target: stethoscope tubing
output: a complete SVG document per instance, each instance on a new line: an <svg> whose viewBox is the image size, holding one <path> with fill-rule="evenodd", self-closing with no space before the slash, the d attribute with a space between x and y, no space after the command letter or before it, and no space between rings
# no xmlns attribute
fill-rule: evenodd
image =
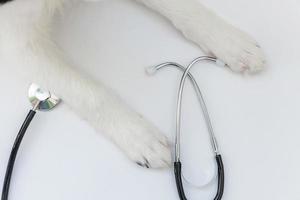
<svg viewBox="0 0 300 200"><path fill-rule="evenodd" d="M19 148L21 144L27 130L35 115L37 110L49 111L59 104L60 100L61 99L57 98L54 94L52 94L48 91L44 90L41 88L36 84L32 83L30 86L28 94L29 99L33 107L32 108L29 112L24 121L18 133L12 148L8 162L5 175L4 180L2 191L1 200L8 200L9 193L13 170Z"/></svg>
<svg viewBox="0 0 300 200"><path fill-rule="evenodd" d="M9 158L7 167L5 175L3 187L2 192L1 200L8 200L10 185L11 180L14 166L19 148L21 144L27 129L29 126L36 113L37 112L33 109L29 111L29 112L18 133L11 151L10 157Z"/></svg>
<svg viewBox="0 0 300 200"><path fill-rule="evenodd" d="M224 167L222 159L222 156L219 154L215 156L215 158L218 168L218 187L217 192L214 198L214 200L221 200L223 196L224 191L225 179ZM180 200L187 200L184 190L182 178L182 165L181 161L178 161L174 162L174 167L175 179L179 197L180 197Z"/></svg>

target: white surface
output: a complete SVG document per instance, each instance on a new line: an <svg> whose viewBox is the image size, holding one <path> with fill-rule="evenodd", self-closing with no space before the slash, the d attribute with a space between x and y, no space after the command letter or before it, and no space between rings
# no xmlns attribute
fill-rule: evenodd
<svg viewBox="0 0 300 200"><path fill-rule="evenodd" d="M257 76L241 76L224 69L207 64L193 70L195 76L203 89L223 155L226 168L226 185L224 200L237 200L270 199L274 200L299 199L300 162L299 151L300 90L299 29L300 5L299 1L289 0L244 1L230 0L225 1L205 0L204 2L232 22L253 35L263 47L267 55L268 69ZM129 1L115 0L88 4L84 3L74 6L57 22L57 40L70 57L72 61L96 78L101 80L119 92L124 99L153 122L173 140L175 99L180 73L168 69L153 77L147 77L144 72L145 67L168 61L175 61L185 64L203 53L194 45L188 42L164 19L141 6ZM18 157L12 182L10 199L27 200L41 199L46 200L141 199L146 200L150 199L173 200L178 198L172 170L153 171L140 168L129 162L119 150L89 127L87 123L81 120L63 104L58 109L48 113L39 113L31 126L23 143ZM191 178L200 182L214 173L209 143L206 131L196 99L189 88L185 99L184 142L185 173ZM26 96L27 86L11 76L11 70L1 66L0 90L1 94L0 133L0 180L3 180L6 164L12 143L29 107ZM215 189L213 185L203 191L187 189L188 199L212 199Z"/></svg>

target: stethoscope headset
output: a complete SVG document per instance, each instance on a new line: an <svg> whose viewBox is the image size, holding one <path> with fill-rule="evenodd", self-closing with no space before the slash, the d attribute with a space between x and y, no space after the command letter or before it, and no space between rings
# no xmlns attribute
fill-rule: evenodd
<svg viewBox="0 0 300 200"><path fill-rule="evenodd" d="M177 68L183 71L183 74L180 83L177 99L176 122L175 152L174 170L176 183L177 188L179 196L181 200L187 200L184 189L183 184L182 177L182 168L180 148L181 128L181 118L182 104L183 92L186 80L188 76L194 88L200 103L205 120L210 137L212 148L214 152L217 165L218 188L214 200L221 200L223 195L224 189L224 183L225 179L224 172L224 168L223 164L222 157L219 150L217 140L215 136L211 121L209 115L204 99L198 84L193 76L190 72L191 68L196 64L202 61L211 61L224 66L222 62L213 57L206 56L202 56L193 60L186 68L180 64L172 62L168 62L158 65L154 67L148 68L147 73L151 75L157 71L165 67L172 66Z"/></svg>
<svg viewBox="0 0 300 200"><path fill-rule="evenodd" d="M178 68L184 72L180 82L180 87L179 87L177 103L176 122L175 152L174 170L176 183L179 196L181 200L187 200L183 186L182 175L182 167L180 151L181 123L181 119L182 101L184 85L187 77L190 79L200 102L210 137L213 150L215 154L215 158L218 168L218 186L217 193L214 200L221 200L224 190L224 169L222 159L208 112L202 93L196 81L193 76L189 71L196 64L201 61L212 61L218 63L216 58L207 56L203 56L197 58L189 64L187 68L186 68L179 64L172 62L164 63L151 68L148 72L153 73L162 68L169 66L173 66ZM32 105L32 108L29 112L18 133L13 146L11 152L8 162L2 191L1 200L8 200L10 185L14 166L18 151L26 131L35 115L38 110L43 111L49 111L59 104L60 100L59 98L47 91L42 89L37 84L32 84L29 89L29 99Z"/></svg>

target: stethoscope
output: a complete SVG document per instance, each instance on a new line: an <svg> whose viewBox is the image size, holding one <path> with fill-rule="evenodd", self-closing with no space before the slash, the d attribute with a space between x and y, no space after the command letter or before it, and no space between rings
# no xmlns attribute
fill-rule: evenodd
<svg viewBox="0 0 300 200"><path fill-rule="evenodd" d="M190 71L193 66L201 61L210 61L214 62L218 64L224 65L222 62L213 57L206 56L202 56L193 60L186 68L178 63L171 62L167 62L147 69L148 74L153 74L157 71L165 67L172 66L176 67L183 71L183 74L180 83L177 99L176 124L175 150L174 172L175 174L176 184L179 196L181 200L187 200L184 189L183 184L182 177L182 168L180 148L181 128L181 122L182 100L184 87L187 76L191 81L199 100L208 130L210 137L212 147L215 155L215 159L218 167L218 187L216 195L213 200L221 200L224 190L224 168L221 155L218 146L217 140L215 136L211 121L209 115L203 96L199 87L195 79Z"/></svg>
<svg viewBox="0 0 300 200"><path fill-rule="evenodd" d="M200 102L207 126L210 136L212 147L215 154L215 157L218 168L218 188L217 193L214 200L221 200L223 195L224 187L224 169L221 155L218 146L211 122L205 102L203 96L199 87L196 81L193 76L189 71L194 65L201 61L208 61L219 62L216 58L205 56L197 58L190 63L187 68L186 68L179 64L173 62L169 62L161 64L151 68L152 69L147 71L153 73L158 70L168 66L174 66L184 71L183 75L181 79L178 94L177 104L176 121L175 153L174 169L177 188L179 196L181 200L187 200L184 190L182 178L182 167L180 149L181 125L181 117L182 103L183 91L186 79L188 76L191 81L198 97ZM10 185L11 180L14 166L18 151L26 131L35 115L37 110L43 111L47 111L52 109L60 102L59 98L47 91L42 89L36 84L32 84L29 89L29 99L32 105L32 108L29 112L19 131L14 143L9 159L4 180L1 200L8 200Z"/></svg>
<svg viewBox="0 0 300 200"><path fill-rule="evenodd" d="M44 111L48 111L52 109L57 105L59 104L60 100L59 98L47 91L42 89L37 85L35 84L31 84L30 88L28 93L29 99L32 105L32 109L29 112L18 133L13 146L11 152L8 162L3 186L1 200L8 200L10 185L11 180L14 166L18 151L26 131L35 115L37 110Z"/></svg>

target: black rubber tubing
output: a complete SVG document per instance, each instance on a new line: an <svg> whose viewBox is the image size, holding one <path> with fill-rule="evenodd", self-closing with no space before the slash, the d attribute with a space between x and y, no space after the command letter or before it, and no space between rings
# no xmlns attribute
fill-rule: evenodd
<svg viewBox="0 0 300 200"><path fill-rule="evenodd" d="M27 116L16 138L12 149L11 152L8 163L5 176L4 181L1 200L8 200L9 191L12 174L17 154L23 138L25 134L27 129L30 124L36 113L35 111L31 110L30 111Z"/></svg>
<svg viewBox="0 0 300 200"><path fill-rule="evenodd" d="M182 179L182 165L180 161L179 162L175 162L174 164L174 168L176 183L177 188L179 197L180 197L180 200L187 200L187 198L186 198L183 186Z"/></svg>
<svg viewBox="0 0 300 200"><path fill-rule="evenodd" d="M216 157L215 157L218 168L218 187L216 195L214 199L215 200L221 200L223 196L224 190L224 184L225 180L224 167L221 155L216 155ZM174 162L174 170L176 182L177 190L178 190L178 194L180 198L180 200L187 200L184 190L182 180L182 165L180 161L178 162Z"/></svg>
<svg viewBox="0 0 300 200"><path fill-rule="evenodd" d="M218 166L218 188L217 193L214 199L215 200L221 200L223 196L224 191L225 177L224 171L224 167L222 159L222 156L221 155L217 155L216 157L216 161Z"/></svg>

